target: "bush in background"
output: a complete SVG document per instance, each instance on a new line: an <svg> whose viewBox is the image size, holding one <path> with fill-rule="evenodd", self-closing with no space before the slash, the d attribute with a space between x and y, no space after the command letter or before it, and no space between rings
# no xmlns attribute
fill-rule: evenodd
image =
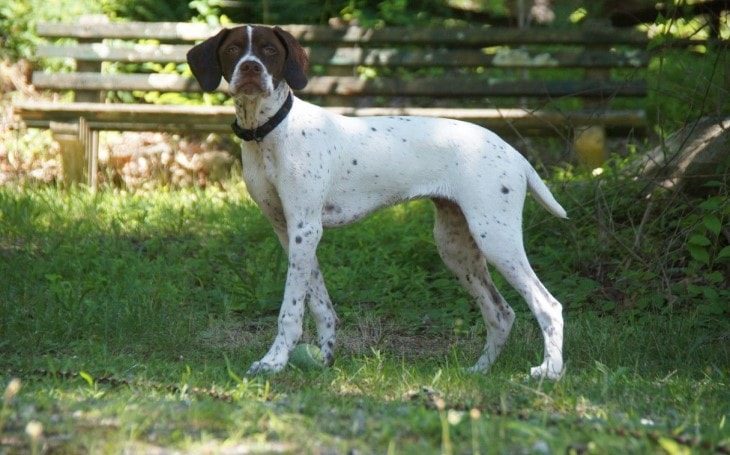
<svg viewBox="0 0 730 455"><path fill-rule="evenodd" d="M61 0L50 2L42 0L20 0L16 1L7 1L0 4L0 34L2 42L0 48L0 57L15 60L32 58L34 49L38 39L34 32L38 23L45 22L66 22L84 14L99 14L104 12L102 4L93 0Z"/></svg>

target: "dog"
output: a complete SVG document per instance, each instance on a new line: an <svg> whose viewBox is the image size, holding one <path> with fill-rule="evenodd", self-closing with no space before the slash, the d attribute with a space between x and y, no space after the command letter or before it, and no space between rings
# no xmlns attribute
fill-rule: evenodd
<svg viewBox="0 0 730 455"><path fill-rule="evenodd" d="M530 369L532 377L558 379L563 369L563 326L562 307L539 280L528 261L522 239L522 211L528 188L549 214L566 219L566 213L526 159L493 132L474 124L450 119L400 116L344 117L299 99L292 93L307 86L308 55L292 34L278 27L247 25L224 30L191 48L187 54L188 65L204 92L216 91L222 78L228 82L228 93L234 100L236 116L231 128L242 140L243 175L248 191L272 225L288 257L288 269L276 336L267 354L249 368L248 375L282 371L301 336L306 303L315 320L319 343L326 365L334 362L336 316L315 254L324 229L350 224L381 208L416 199L428 198L436 205L434 235L440 257L477 302L488 330L483 352L470 371L487 373L505 344L516 315L494 285L486 264L494 266L526 301L538 321L544 340L543 363Z"/></svg>

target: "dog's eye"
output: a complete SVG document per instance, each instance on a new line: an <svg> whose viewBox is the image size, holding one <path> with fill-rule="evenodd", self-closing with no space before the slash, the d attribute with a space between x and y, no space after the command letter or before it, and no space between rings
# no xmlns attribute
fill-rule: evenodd
<svg viewBox="0 0 730 455"><path fill-rule="evenodd" d="M225 51L226 54L231 55L235 54L239 52L239 48L237 46L233 45L230 45Z"/></svg>
<svg viewBox="0 0 730 455"><path fill-rule="evenodd" d="M277 49L273 46L267 46L263 48L263 51L265 55L270 56L276 55L278 53Z"/></svg>

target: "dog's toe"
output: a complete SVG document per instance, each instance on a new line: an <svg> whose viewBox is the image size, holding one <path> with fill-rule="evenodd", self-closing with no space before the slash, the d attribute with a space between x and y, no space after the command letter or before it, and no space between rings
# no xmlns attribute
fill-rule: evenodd
<svg viewBox="0 0 730 455"><path fill-rule="evenodd" d="M250 367L246 374L248 376L254 376L268 374L276 373L283 368L278 366L269 364L262 361L256 361Z"/></svg>
<svg viewBox="0 0 730 455"><path fill-rule="evenodd" d="M489 371L489 367L488 367L478 363L470 367L467 367L463 369L465 373L472 374L487 374Z"/></svg>
<svg viewBox="0 0 730 455"><path fill-rule="evenodd" d="M543 378L552 380L556 380L560 378L562 369L557 369L548 364L543 364L539 366L531 368L531 377L535 379L541 379Z"/></svg>
<svg viewBox="0 0 730 455"><path fill-rule="evenodd" d="M261 371L261 363L259 362L254 362L249 369L246 374L248 376L254 376L258 375Z"/></svg>

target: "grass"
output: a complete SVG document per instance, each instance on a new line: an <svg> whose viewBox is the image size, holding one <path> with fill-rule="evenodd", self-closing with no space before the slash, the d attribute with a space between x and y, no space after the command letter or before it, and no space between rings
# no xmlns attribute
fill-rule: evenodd
<svg viewBox="0 0 730 455"><path fill-rule="evenodd" d="M606 194L603 181L582 183L555 188L571 215L570 223L546 218L533 201L527 204L525 220L527 248L539 275L565 304L567 373L558 382L531 381L526 372L541 359L541 335L525 304L496 277L518 315L510 342L489 375L468 375L461 369L477 359L485 332L476 309L441 264L430 236L432 213L428 203L416 202L377 214L355 227L325 233L319 258L342 323L335 367L311 373L290 369L276 376L245 378L242 373L264 352L273 335L286 262L271 230L238 182L219 189L127 193L109 190L92 195L82 190L62 192L49 188L0 188L0 386L5 392L0 413L0 452L5 453L202 453L695 453L730 450L730 366L728 312L694 304L705 298L680 287L677 268L697 286L714 287L718 300L727 297L727 285L697 280L704 270L684 251L664 248L689 236L696 226L670 220L687 215L667 209L653 216L632 256L621 245L633 245L644 211L626 189ZM611 223L595 226L597 208ZM313 324L307 320L306 338L313 339Z"/></svg>

